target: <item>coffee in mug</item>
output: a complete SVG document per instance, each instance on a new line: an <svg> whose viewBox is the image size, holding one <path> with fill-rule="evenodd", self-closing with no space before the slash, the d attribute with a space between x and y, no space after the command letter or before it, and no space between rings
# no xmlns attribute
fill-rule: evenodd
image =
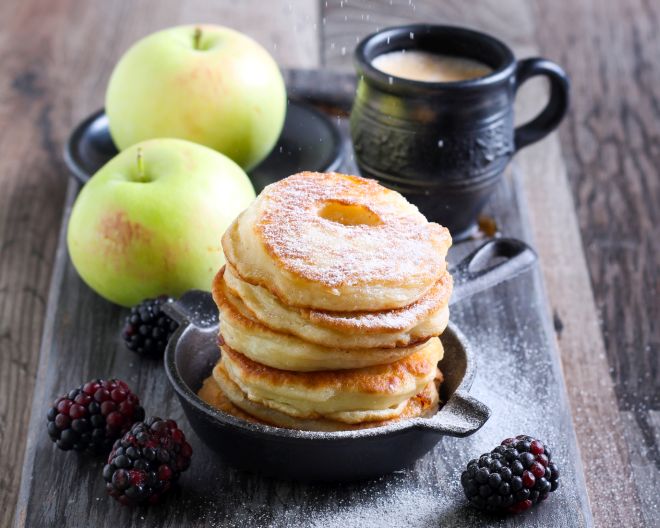
<svg viewBox="0 0 660 528"><path fill-rule="evenodd" d="M493 69L487 65L474 59L417 50L411 50L407 51L404 49L381 54L373 59L372 64L376 69L395 77L424 82L453 82L483 77L491 73Z"/></svg>

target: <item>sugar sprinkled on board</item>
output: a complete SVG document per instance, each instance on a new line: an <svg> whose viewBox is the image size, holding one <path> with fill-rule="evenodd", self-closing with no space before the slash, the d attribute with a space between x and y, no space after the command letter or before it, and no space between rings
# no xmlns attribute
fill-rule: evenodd
<svg viewBox="0 0 660 528"><path fill-rule="evenodd" d="M477 320L470 328L469 343L476 356L479 371L470 394L492 407L492 417L478 433L466 438L445 438L412 468L376 479L354 483L313 485L264 479L241 473L223 465L217 468L217 481L200 483L203 490L212 487L215 496L199 506L210 526L317 526L325 528L423 526L509 526L513 523L529 526L553 526L569 528L586 525L576 485L575 462L577 455L567 434L570 429L570 416L562 410L562 396L557 393L558 364L548 355L544 328L536 310L515 309L518 292L530 287L530 278L521 277L523 284L515 287L504 284L495 288L493 293L462 302L455 307L453 319L458 323ZM549 444L562 473L562 484L547 502L516 518L487 518L467 506L459 482L460 474L468 460L489 451L505 437L523 433L537 436ZM507 328L502 327L503 316L507 316Z"/></svg>

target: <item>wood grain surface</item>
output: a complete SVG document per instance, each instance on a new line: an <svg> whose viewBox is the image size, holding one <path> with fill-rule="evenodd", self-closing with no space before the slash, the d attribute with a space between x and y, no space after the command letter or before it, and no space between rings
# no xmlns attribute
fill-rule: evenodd
<svg viewBox="0 0 660 528"><path fill-rule="evenodd" d="M660 68L657 64L658 4L644 0L591 2L457 1L327 1L263 2L77 1L8 0L0 4L0 326L0 519L0 527L10 523L16 498L48 289L67 177L59 154L68 131L80 118L101 105L109 72L120 54L137 38L160 27L201 20L223 23L248 33L266 46L283 66L350 68L350 52L361 35L393 23L423 21L468 24L506 39L521 57L539 51L566 66L573 79L573 109L557 138L550 138L516 157L521 170L521 192L528 206L531 234L539 252L554 316L577 432L583 452L593 456L594 439L612 455L585 466L597 526L657 524L659 516L657 500L660 478L658 448L658 309L658 212L660 205L657 168L659 160L657 119L660 112ZM601 471L624 479L625 493L614 493ZM520 116L532 111L531 103L522 105ZM532 100L541 86L528 90Z"/></svg>
<svg viewBox="0 0 660 528"><path fill-rule="evenodd" d="M558 57L573 74L574 92L572 113L560 136L583 238L586 258L602 323L604 340L621 407L636 413L641 428L648 429L650 424L644 413L650 408L658 410L660 406L660 377L659 366L660 346L660 278L660 125L660 69L657 63L657 52L660 47L660 3L641 0L621 2L611 0L597 3L567 2L550 9L547 3L538 1L538 16L547 22L538 26L541 45L548 49L557 41L580 42L579 54L567 49L558 50ZM652 448L660 464L656 443ZM571 24L561 24L560 20L571 20Z"/></svg>
<svg viewBox="0 0 660 528"><path fill-rule="evenodd" d="M319 6L317 2L279 3L266 10L260 0L211 2L205 1L122 1L118 2L62 0L52 4L38 0L0 2L0 442L0 526L9 526L14 513L24 453L30 405L39 358L39 350L48 291L68 177L61 154L66 137L74 125L93 110L102 106L105 89L112 68L123 52L140 37L161 28L200 20L229 25L255 38L284 66L315 67L319 58L318 34L313 25L318 21Z"/></svg>
<svg viewBox="0 0 660 528"><path fill-rule="evenodd" d="M660 70L656 56L660 45L660 3L641 0L619 2L610 0L594 4L587 2L558 2L551 9L547 2L537 2L536 17L546 22L538 25L538 36L542 49L554 49L557 42L567 43L557 51L558 58L573 76L573 109L559 136L569 179L606 351L608 372L601 370L601 376L613 379L620 416L613 416L613 423L625 432L626 446L619 444L629 458L631 472L627 485L638 490L639 504L633 515L650 526L660 524L658 497L660 486L660 431L657 418L660 407L660 165ZM614 505L620 496L612 496Z"/></svg>
<svg viewBox="0 0 660 528"><path fill-rule="evenodd" d="M477 363L477 375L469 393L492 406L492 416L480 431L466 438L446 438L412 467L378 479L352 483L317 485L273 480L234 470L205 449L185 419L160 362L137 359L122 343L118 333L127 310L104 301L81 282L65 251L58 251L48 308L45 334L18 507L17 526L129 526L196 527L211 525L267 527L312 526L335 527L435 527L440 522L459 528L481 524L504 527L557 526L576 528L593 526L556 345L538 267L452 306L452 321L468 335ZM57 451L43 432L43 403L80 379L112 376L124 378L139 395L148 412L174 418L183 426L195 453L192 469L183 475L178 490L157 508L122 508L105 495L99 461ZM458 479L467 460L489 450L505 436L522 430L544 439L553 446L553 459L561 465L561 488L543 506L517 518L486 518L466 505ZM499 184L486 213L496 218L503 233L525 239L527 230L521 219L519 173L513 172ZM312 93L325 79L333 85L350 88L343 96L346 104L354 92L343 76L305 74L289 76L298 92ZM449 258L453 264L483 241L466 241L451 248ZM347 119L332 114L332 120L339 123L349 149ZM353 173L357 170L349 154L340 170ZM77 186L72 182L65 202L70 206Z"/></svg>
<svg viewBox="0 0 660 528"><path fill-rule="evenodd" d="M596 526L617 526L625 523L654 526L660 519L657 491L660 487L660 458L656 449L660 432L648 413L658 409L658 308L658 226L651 223L660 199L657 170L626 178L614 176L617 170L602 159L592 136L593 161L606 167L604 186L615 186L628 201L603 194L585 170L573 173L569 181L557 138L556 134L516 155L513 166L520 169L521 192L527 207L530 234L540 258L555 323L581 452L590 453L585 470ZM586 10L584 3L538 2L538 8L527 2L479 2L479 9L466 9L463 2L394 2L392 8L381 11L370 2L329 2L323 14L327 22L322 57L326 63L338 68L352 67L343 52L355 34L364 35L390 25L423 20L435 23L463 24L485 30L509 43L519 58L542 53L548 58L565 65L575 80L573 91L574 107L559 134L577 130L582 137L590 127L584 121L584 108L599 107L601 99L588 90L603 94L613 78L596 84L587 72L594 72L593 56L599 56L604 73L614 68L612 58L654 49L649 33L657 20L650 5L639 6L633 11L622 8L619 2L608 6L613 21L643 13L650 17L645 32L631 24L625 30L637 36L638 48L626 48L625 40L615 39L618 46L616 55L597 53L608 30L620 35L620 24L592 23L597 13ZM618 224L617 230L606 231L611 238L634 227L624 221L636 204L640 188L648 190L636 221L644 223L640 234L615 240L625 247L640 241L641 268L620 279L616 288L610 279L618 266L600 254L598 259L585 258L580 231L590 238L593 232L590 224L577 225L581 207L592 217L605 217ZM545 85L537 82L522 86L517 103L518 123L535 114L545 97ZM596 295L608 292L613 309L609 327L595 306L588 271L602 283L594 282ZM606 356L603 338L610 326L617 329L616 336L635 335L635 347L618 345ZM645 389L629 391L638 426L630 428L630 422L622 419L619 404L626 405L622 391L629 382ZM618 217L608 217L608 198L628 206ZM596 130L606 145L611 129L621 128L621 123L608 122ZM575 193L575 181L589 190L589 200L583 204ZM648 140L641 156L648 164L655 154ZM650 60L632 60L648 77ZM610 276L592 274L594 265L607 268ZM622 134L615 148L625 152L627 138ZM648 130L658 131L652 125L655 115L647 111ZM559 26L568 33L562 40L556 36ZM603 482L620 482L620 486L603 486ZM574 139L567 142L574 150L579 143ZM610 97L618 104L618 92L611 92ZM545 32L546 40L539 41L538 34ZM654 100L650 91L647 106ZM565 23L575 17L576 25ZM597 437L599 449L592 448ZM637 166L629 163L629 173ZM627 307L636 308L628 315ZM573 195L579 210L574 209ZM642 178L646 186L635 181ZM648 311L635 318L646 307ZM625 370L613 367L622 364Z"/></svg>

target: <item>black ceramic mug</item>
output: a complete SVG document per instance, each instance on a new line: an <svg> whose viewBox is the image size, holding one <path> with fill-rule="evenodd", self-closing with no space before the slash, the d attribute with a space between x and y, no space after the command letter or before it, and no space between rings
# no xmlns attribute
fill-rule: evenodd
<svg viewBox="0 0 660 528"><path fill-rule="evenodd" d="M520 149L541 139L558 126L568 108L569 82L567 74L555 63L541 58L533 58L517 61L509 47L487 34L459 27L419 24L385 29L367 37L356 47L355 60L358 77L358 87L351 115L351 132L358 166L364 176L378 179L385 185L402 193L430 219L448 227L455 239L467 236L474 228L477 217L493 190L511 157ZM476 60L491 68L492 72L482 77L452 82L426 82L392 76L375 68L372 63L376 56L396 50L418 50ZM514 99L518 87L529 78L538 75L546 76L550 82L549 100L544 109L531 121L514 129Z"/></svg>

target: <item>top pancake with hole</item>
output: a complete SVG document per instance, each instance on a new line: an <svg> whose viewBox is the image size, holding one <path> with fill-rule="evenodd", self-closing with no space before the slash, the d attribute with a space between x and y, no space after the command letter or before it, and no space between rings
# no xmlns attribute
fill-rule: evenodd
<svg viewBox="0 0 660 528"><path fill-rule="evenodd" d="M267 288L286 305L324 310L349 311L369 311L394 309L410 305L426 293L439 279L446 270L445 256L452 242L448 230L440 225L428 222L420 212L399 194L384 187L372 180L335 173L317 173L303 172L266 187L252 205L237 218L224 235L222 242L226 258L244 281Z"/></svg>

